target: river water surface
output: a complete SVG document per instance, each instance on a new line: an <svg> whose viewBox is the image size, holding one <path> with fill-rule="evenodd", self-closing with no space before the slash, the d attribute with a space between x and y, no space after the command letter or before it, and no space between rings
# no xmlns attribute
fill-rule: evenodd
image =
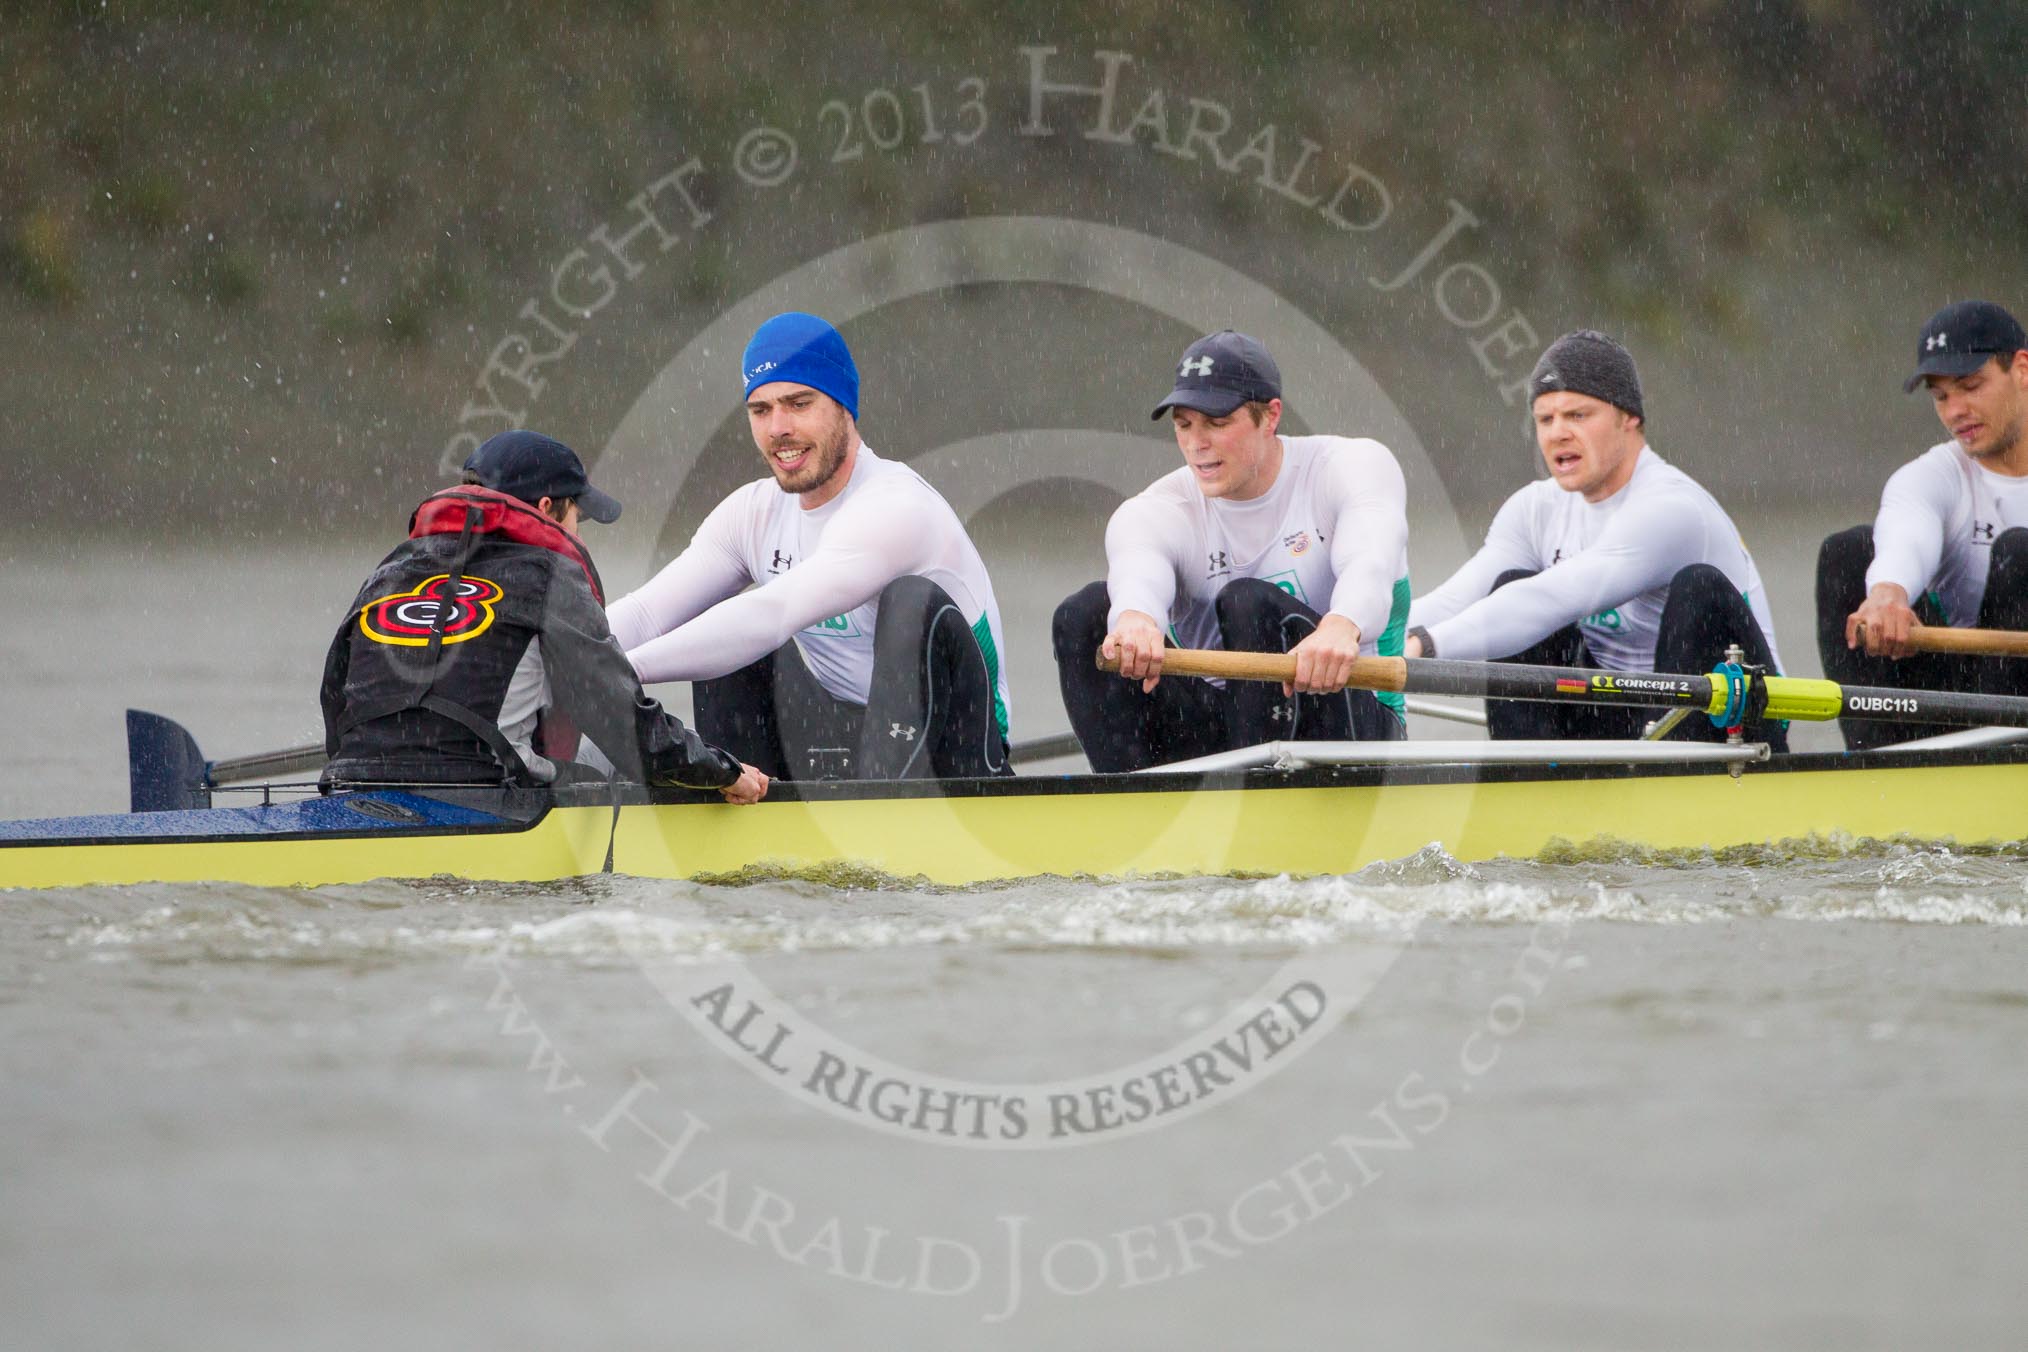
<svg viewBox="0 0 2028 1352"><path fill-rule="evenodd" d="M534 888L429 880L310 890L156 887L0 895L0 1330L9 1346L100 1348L722 1346L1721 1348L2019 1347L2028 1202L2028 853L1830 839L1790 848L1652 859L1590 853L1465 865L1435 849L1335 879L1044 880L950 891L864 878L766 879L725 887L610 878ZM192 558L99 551L13 568L0 651L16 743L5 815L121 808L120 709L131 702L183 718L215 756L311 738L316 661L373 548L275 566L265 552ZM1016 661L1017 734L1051 728L1046 657ZM1027 633L1082 559L1023 587L1008 628ZM1776 593L1793 670L1807 670L1806 589Z"/></svg>

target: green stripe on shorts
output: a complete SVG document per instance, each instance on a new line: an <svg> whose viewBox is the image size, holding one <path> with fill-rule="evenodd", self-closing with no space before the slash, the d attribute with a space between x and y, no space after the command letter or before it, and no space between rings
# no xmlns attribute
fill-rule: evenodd
<svg viewBox="0 0 2028 1352"><path fill-rule="evenodd" d="M1000 693L999 676L999 659L987 615L983 613L971 628L986 664L990 687L993 693L993 714L995 723L1004 738L1009 737L1009 715Z"/></svg>
<svg viewBox="0 0 2028 1352"><path fill-rule="evenodd" d="M1410 578L1405 574L1393 583L1389 619L1376 644L1379 656L1400 657L1403 651L1411 600ZM1392 710L1397 718L1405 718L1405 700L1401 692L1375 692L1376 699L1384 706Z"/></svg>

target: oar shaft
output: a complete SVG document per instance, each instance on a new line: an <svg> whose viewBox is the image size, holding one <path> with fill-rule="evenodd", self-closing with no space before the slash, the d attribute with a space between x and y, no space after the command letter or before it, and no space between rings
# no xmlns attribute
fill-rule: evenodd
<svg viewBox="0 0 2028 1352"><path fill-rule="evenodd" d="M1347 687L1419 694L1660 708L1687 708L1722 716L1732 691L1723 676L1628 672L1437 659L1356 658ZM1840 717L1871 721L2028 727L2028 698L1948 692L1845 686L1826 680L1773 676L1761 678L1766 690L1766 718L1825 722ZM1293 655L1172 649L1164 652L1163 674L1285 682L1295 679ZM1099 655L1096 662L1102 670L1118 671L1118 661Z"/></svg>
<svg viewBox="0 0 2028 1352"><path fill-rule="evenodd" d="M1713 682L1707 677L1657 676L1510 664L1378 657L1355 659L1346 686L1357 689L1448 696L1604 703L1647 707L1710 706ZM1296 662L1291 654L1169 649L1163 655L1163 674L1285 683L1294 681ZM1118 661L1101 656L1096 661L1101 670L1118 672Z"/></svg>
<svg viewBox="0 0 2028 1352"><path fill-rule="evenodd" d="M1483 727L1487 727L1487 715L1480 709L1414 698L1404 699L1405 712L1413 715Z"/></svg>
<svg viewBox="0 0 2028 1352"><path fill-rule="evenodd" d="M1020 764L1081 754L1082 745L1075 733L1067 731L1017 742L1008 749L1011 763Z"/></svg>
<svg viewBox="0 0 2028 1352"><path fill-rule="evenodd" d="M266 778L270 776L322 769L328 759L323 744L310 744L219 760L210 765L210 781L215 784Z"/></svg>
<svg viewBox="0 0 2028 1352"><path fill-rule="evenodd" d="M1518 664L1453 661L1441 658L1406 661L1406 690L1412 693L1658 708L1688 707L1709 712L1716 699L1721 706L1725 693L1722 686L1715 696L1711 677L1645 673L1627 673Z"/></svg>
<svg viewBox="0 0 2028 1352"><path fill-rule="evenodd" d="M1982 726L2028 727L2028 698L1846 685L1841 687L1841 707L1832 715L1865 720ZM1775 682L1771 679L1770 717L1808 717L1780 712L1774 694Z"/></svg>

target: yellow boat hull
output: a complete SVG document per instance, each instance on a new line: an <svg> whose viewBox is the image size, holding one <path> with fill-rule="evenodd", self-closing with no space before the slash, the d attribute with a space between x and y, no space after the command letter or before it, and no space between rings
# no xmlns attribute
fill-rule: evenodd
<svg viewBox="0 0 2028 1352"><path fill-rule="evenodd" d="M1911 838L1991 846L2028 839L2028 756L1986 752L1913 759L1802 757L1745 772L1651 769L1500 772L1448 766L1386 771L1309 771L1216 780L1072 777L949 785L811 785L747 809L694 799L627 804L616 819L609 804L553 807L527 827L458 833L0 844L0 887L39 888L162 882L227 881L263 886L306 886L443 875L478 881L546 881L601 872L610 845L615 873L674 879L721 876L759 869L830 874L852 869L954 885L1036 875L1340 874L1437 844L1460 860L1535 856L1559 843L1607 842L1662 851L1729 848L1811 837Z"/></svg>

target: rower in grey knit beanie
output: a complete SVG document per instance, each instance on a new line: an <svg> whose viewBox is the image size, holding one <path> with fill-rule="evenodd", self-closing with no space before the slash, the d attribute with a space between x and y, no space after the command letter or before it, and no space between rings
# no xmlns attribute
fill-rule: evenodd
<svg viewBox="0 0 2028 1352"><path fill-rule="evenodd" d="M1546 349L1534 369L1529 382L1530 400L1559 391L1569 391L1598 398L1645 420L1639 376L1632 356L1620 343L1598 330L1577 330L1559 337Z"/></svg>

